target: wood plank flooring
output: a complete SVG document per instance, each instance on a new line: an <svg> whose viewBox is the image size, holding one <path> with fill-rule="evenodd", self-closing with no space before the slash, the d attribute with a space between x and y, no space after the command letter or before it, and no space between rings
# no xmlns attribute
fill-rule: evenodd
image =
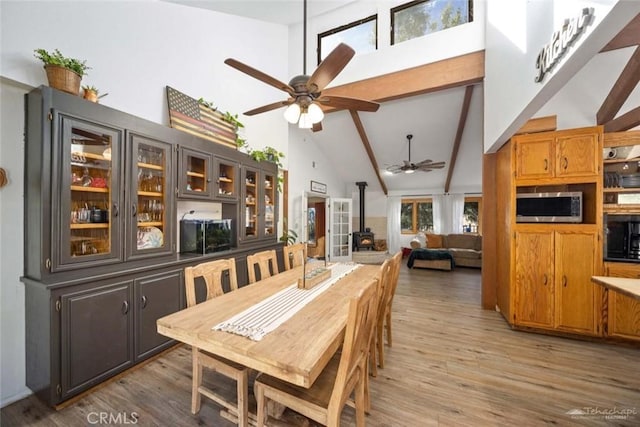
<svg viewBox="0 0 640 427"><path fill-rule="evenodd" d="M368 426L528 426L551 425L640 426L640 349L609 344L593 343L511 330L499 313L480 308L480 270L459 268L451 272L431 270L410 270L403 265L393 308L394 346L385 350L385 369L378 370L378 377L371 380L372 410L366 421ZM145 426L233 426L219 416L219 407L205 398L199 415L190 414L191 357L189 348L183 346L101 388L59 411L48 408L33 396L1 409L1 426L83 426L96 423L101 415L110 421L101 424L119 425L134 424ZM223 379L224 384L209 384L234 399L235 385ZM346 406L342 419L344 426L354 425L354 411ZM566 413L575 410L598 412L590 415L571 415ZM288 417L300 425L310 425L304 420L290 413Z"/></svg>

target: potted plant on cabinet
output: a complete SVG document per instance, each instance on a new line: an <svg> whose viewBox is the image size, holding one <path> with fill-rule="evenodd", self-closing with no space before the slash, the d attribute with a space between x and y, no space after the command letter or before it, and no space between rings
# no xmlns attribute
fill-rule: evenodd
<svg viewBox="0 0 640 427"><path fill-rule="evenodd" d="M82 61L74 58L70 58L63 56L61 52L56 48L52 54L44 49L34 49L34 56L42 61L48 78L49 86L74 95L78 95L82 76L86 74L86 70L91 68L86 65L86 61Z"/></svg>
<svg viewBox="0 0 640 427"><path fill-rule="evenodd" d="M95 86L91 86L86 85L82 86L83 92L83 98L89 101L97 103L99 98L98 93L99 95L99 91Z"/></svg>

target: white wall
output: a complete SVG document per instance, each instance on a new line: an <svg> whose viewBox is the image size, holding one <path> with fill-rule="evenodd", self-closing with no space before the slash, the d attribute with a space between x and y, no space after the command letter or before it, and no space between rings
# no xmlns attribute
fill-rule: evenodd
<svg viewBox="0 0 640 427"><path fill-rule="evenodd" d="M586 64L640 11L640 2L631 0L490 0L488 4L486 18L485 82L484 86L485 96L484 145L485 151L495 151L520 127L529 119ZM594 11L594 21L565 53L564 57L541 83L534 82L535 62L539 51L549 40L553 32L560 28L564 19L577 16L584 7L592 7Z"/></svg>
<svg viewBox="0 0 640 427"><path fill-rule="evenodd" d="M345 183L313 139L311 131L298 128L291 124L289 134L289 153L288 157L289 167L289 209L288 228L296 231L297 235L302 236L302 195L310 190L310 180L326 184L327 188L327 196L334 198L343 198L352 196L346 189Z"/></svg>
<svg viewBox="0 0 640 427"><path fill-rule="evenodd" d="M165 86L169 85L196 98L201 97L214 102L220 110L238 113L271 102L281 93L225 65L224 58L233 57L274 75L286 75L288 71L288 27L157 1L28 2L3 0L0 4L0 87L2 99L1 124L0 165L9 171L10 184L0 190L0 248L1 378L0 404L4 406L30 393L25 385L24 324L24 291L19 279L23 272L22 247L23 221L22 181L23 169L23 92L47 82L42 65L32 54L35 48L60 49L65 55L87 60L92 69L82 83L93 85L110 94L100 101L106 105L161 124L168 124ZM267 114L241 120L247 127L245 136L254 149L269 145L287 153L288 138L286 121L274 119Z"/></svg>

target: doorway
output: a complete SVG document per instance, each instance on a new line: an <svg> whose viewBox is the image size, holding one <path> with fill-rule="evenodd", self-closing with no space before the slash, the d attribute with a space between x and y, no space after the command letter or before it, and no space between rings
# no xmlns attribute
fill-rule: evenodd
<svg viewBox="0 0 640 427"><path fill-rule="evenodd" d="M326 251L327 205L328 198L308 195L307 200L306 213L307 246L308 256L319 259L324 259Z"/></svg>

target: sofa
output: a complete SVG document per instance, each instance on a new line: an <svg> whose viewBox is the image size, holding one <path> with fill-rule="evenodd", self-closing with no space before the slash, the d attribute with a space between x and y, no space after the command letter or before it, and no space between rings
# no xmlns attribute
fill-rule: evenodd
<svg viewBox="0 0 640 427"><path fill-rule="evenodd" d="M426 234L426 243L423 247L419 239L412 240L411 245L412 249L425 248L439 251L449 253L453 260L453 265L468 267L481 268L482 264L482 236L473 234L450 234L446 235L432 234ZM448 270L452 267L446 268L449 263L443 261L437 262L435 260L425 260L415 259L412 267L433 268Z"/></svg>

